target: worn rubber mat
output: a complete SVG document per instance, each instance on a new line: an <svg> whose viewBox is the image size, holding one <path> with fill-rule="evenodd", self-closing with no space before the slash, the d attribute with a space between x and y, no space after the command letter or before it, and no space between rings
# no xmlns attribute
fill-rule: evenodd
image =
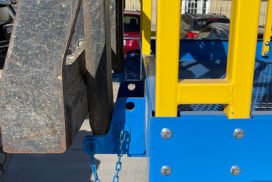
<svg viewBox="0 0 272 182"><path fill-rule="evenodd" d="M110 26L110 2L106 0L49 0L45 1L39 0L29 0L20 2L7 56L0 87L0 110L3 147L6 152L15 153L60 153L65 151L71 144L83 121L89 113L93 132L97 134L105 134L110 124L111 116L113 108L111 70L111 49Z"/></svg>

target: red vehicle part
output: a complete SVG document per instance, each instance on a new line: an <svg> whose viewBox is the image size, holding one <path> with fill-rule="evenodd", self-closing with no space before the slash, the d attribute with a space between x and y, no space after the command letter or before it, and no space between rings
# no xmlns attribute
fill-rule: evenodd
<svg viewBox="0 0 272 182"><path fill-rule="evenodd" d="M197 35L197 33L189 32L188 32L186 36L186 38L195 38Z"/></svg>
<svg viewBox="0 0 272 182"><path fill-rule="evenodd" d="M126 58L127 53L131 50L139 49L140 31L140 13L138 12L131 12L128 11L124 12L124 54Z"/></svg>

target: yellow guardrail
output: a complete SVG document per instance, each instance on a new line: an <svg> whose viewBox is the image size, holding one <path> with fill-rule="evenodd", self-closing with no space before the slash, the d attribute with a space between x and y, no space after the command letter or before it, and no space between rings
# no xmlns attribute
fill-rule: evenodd
<svg viewBox="0 0 272 182"><path fill-rule="evenodd" d="M142 0L141 5L141 36L142 46L141 44L142 50L142 55L150 55L151 49L151 16L152 4L152 0Z"/></svg>
<svg viewBox="0 0 272 182"><path fill-rule="evenodd" d="M265 30L264 34L263 41L262 56L267 56L269 55L270 43L272 35L272 4L271 0L269 0L267 6L267 12L266 21Z"/></svg>
<svg viewBox="0 0 272 182"><path fill-rule="evenodd" d="M228 118L249 118L250 114L251 98L253 81L255 58L257 39L259 15L260 4L261 0L233 0L232 5L230 31L227 70L225 79L187 79L180 81L178 80L179 62L180 26L180 0L158 0L157 7L157 21L156 44L156 80L155 113L156 117L177 117L177 106L180 104L225 104L225 112ZM150 39L142 35L142 41L143 55L150 52ZM143 22L142 31L146 32L150 35L148 31L150 25ZM152 8L147 6L142 8L143 14L149 14ZM149 5L151 0L147 0Z"/></svg>

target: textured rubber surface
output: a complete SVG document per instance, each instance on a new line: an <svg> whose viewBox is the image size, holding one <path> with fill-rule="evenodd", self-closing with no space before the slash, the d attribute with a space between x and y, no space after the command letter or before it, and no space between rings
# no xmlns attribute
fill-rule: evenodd
<svg viewBox="0 0 272 182"><path fill-rule="evenodd" d="M86 78L88 89L88 106L90 122L92 130L95 135L102 135L106 133L110 125L113 109L112 77L111 55L110 24L110 7L109 1L103 0L89 0L87 1L83 1L84 27L84 32L86 51L85 50L86 58L86 65L87 71Z"/></svg>
<svg viewBox="0 0 272 182"><path fill-rule="evenodd" d="M102 135L106 133L109 127L113 110L112 81L110 21L110 1L104 0L52 0L42 1L31 0L27 1L21 1L15 23L1 83L0 98L1 131L4 150L10 153L60 153L65 151L70 145L79 128L89 112L89 116L92 130L95 135Z"/></svg>
<svg viewBox="0 0 272 182"><path fill-rule="evenodd" d="M27 2L21 1L17 13L4 69L1 84L0 101L1 131L3 146L4 150L11 153L15 152L32 153L30 152L41 153L64 152L66 148L66 126L64 102L65 95L63 92L63 77L62 73L63 63L71 34L72 25L75 18L75 13L78 9L76 4L77 0L61 0L57 1L53 0L44 1L28 0Z"/></svg>

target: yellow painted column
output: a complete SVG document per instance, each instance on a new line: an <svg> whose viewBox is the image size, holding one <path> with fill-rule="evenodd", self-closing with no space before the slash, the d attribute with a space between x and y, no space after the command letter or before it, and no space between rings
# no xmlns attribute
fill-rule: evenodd
<svg viewBox="0 0 272 182"><path fill-rule="evenodd" d="M272 29L271 31L272 27L272 4L271 0L269 0L267 5L267 9L266 22L264 35L263 39L262 56L268 56L269 53L270 43L272 35Z"/></svg>
<svg viewBox="0 0 272 182"><path fill-rule="evenodd" d="M151 49L151 20L152 0L142 0L141 7L141 39L142 43L141 45L142 55L150 55Z"/></svg>
<svg viewBox="0 0 272 182"><path fill-rule="evenodd" d="M158 0L157 5L157 28L156 55L156 86L155 109L155 115L158 117L162 117L166 116L171 117L177 117L177 96L178 74L179 51L180 35L180 20L181 4L181 0Z"/></svg>
<svg viewBox="0 0 272 182"><path fill-rule="evenodd" d="M230 34L227 69L226 78L231 81L232 87L232 91L230 103L226 106L225 111L229 119L234 118L250 118L250 113L251 101L253 81L255 60L256 49L258 28L259 14L261 0L233 0L232 4Z"/></svg>

